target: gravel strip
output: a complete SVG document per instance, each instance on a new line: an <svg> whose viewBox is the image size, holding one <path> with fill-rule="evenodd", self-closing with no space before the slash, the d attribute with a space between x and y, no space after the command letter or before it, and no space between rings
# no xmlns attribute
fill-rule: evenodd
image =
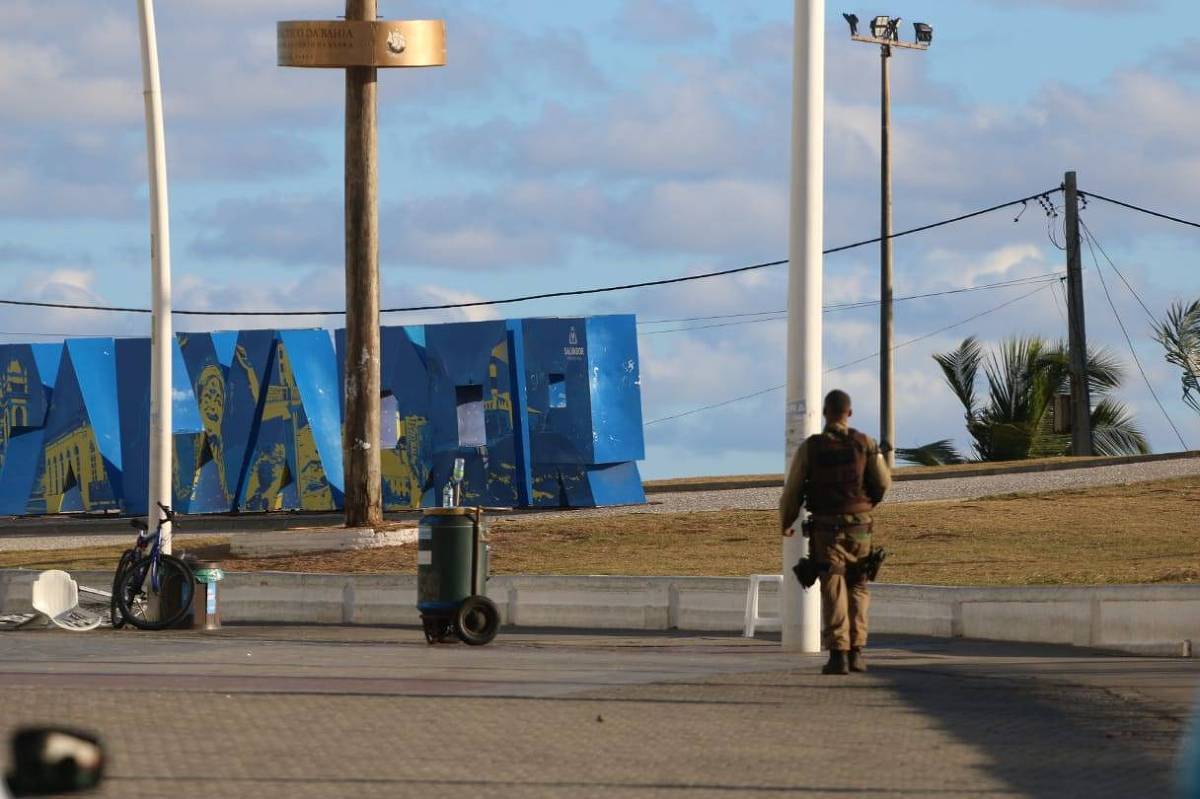
<svg viewBox="0 0 1200 799"><path fill-rule="evenodd" d="M949 478L895 483L887 496L888 502L905 502L968 499L1022 492L1038 492L1133 483L1200 475L1200 458L1183 459L1047 472ZM651 494L647 506L625 506L546 513L545 516L605 516L644 512L665 513L729 510L773 510L778 508L781 489L776 487Z"/></svg>
<svg viewBox="0 0 1200 799"><path fill-rule="evenodd" d="M134 535L102 535L0 537L0 552L11 551L36 551L118 546L128 547L133 545ZM180 542L197 539L211 539L216 536L209 534L177 534L173 536L173 541Z"/></svg>

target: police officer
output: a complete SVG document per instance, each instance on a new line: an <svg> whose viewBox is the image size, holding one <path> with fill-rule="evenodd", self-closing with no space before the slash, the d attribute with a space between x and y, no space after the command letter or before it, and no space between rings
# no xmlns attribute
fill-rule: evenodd
<svg viewBox="0 0 1200 799"><path fill-rule="evenodd" d="M831 652L823 674L844 674L868 670L861 650L867 644L869 593L867 576L858 566L871 552L872 510L882 499L892 480L875 441L848 426L852 412L850 395L835 389L825 397L823 409L825 428L821 434L810 436L798 449L791 463L780 504L781 524L785 535L791 535L803 505L811 513L810 556L817 564L822 595L823 645Z"/></svg>

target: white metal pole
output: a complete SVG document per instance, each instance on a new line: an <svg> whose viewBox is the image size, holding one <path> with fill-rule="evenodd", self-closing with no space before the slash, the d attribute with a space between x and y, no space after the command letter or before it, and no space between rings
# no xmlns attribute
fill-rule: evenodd
<svg viewBox="0 0 1200 799"><path fill-rule="evenodd" d="M159 518L158 502L170 507L172 500L173 425L172 420L172 376L173 344L171 304L169 216L164 127L153 0L138 0L141 41L149 179L149 193L151 216L151 271L152 285L151 390L149 452L149 525L153 530ZM162 548L165 553L171 553L170 525L163 528Z"/></svg>
<svg viewBox="0 0 1200 799"><path fill-rule="evenodd" d="M788 462L804 438L821 430L822 335L824 70L825 0L795 0L790 238L789 259L786 424L786 454ZM818 586L804 591L790 570L806 551L807 543L797 527L796 534L783 539L782 645L785 649L813 653L820 652L821 610Z"/></svg>

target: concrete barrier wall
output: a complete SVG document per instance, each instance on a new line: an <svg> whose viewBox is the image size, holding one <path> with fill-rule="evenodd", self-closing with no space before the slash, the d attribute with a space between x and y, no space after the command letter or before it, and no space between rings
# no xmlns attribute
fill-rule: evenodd
<svg viewBox="0 0 1200 799"><path fill-rule="evenodd" d="M875 632L1052 643L1168 654L1190 654L1191 641L1200 641L1200 585L1167 585L1079 587L934 587L881 584L873 587L872 628ZM748 579L711 577L497 576L490 579L488 591L507 624L535 627L733 632L742 630ZM228 623L417 624L415 575L341 575L264 572L229 573L218 589L222 616ZM37 572L0 569L0 614L28 611L31 584ZM778 612L777 587L764 585L759 612L766 615ZM107 588L112 576L106 573L74 573L79 583Z"/></svg>

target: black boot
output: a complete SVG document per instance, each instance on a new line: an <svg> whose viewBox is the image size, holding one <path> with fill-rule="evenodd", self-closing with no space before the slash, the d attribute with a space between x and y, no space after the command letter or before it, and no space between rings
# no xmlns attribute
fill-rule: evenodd
<svg viewBox="0 0 1200 799"><path fill-rule="evenodd" d="M832 649L830 652L829 660L822 670L822 673L828 675L845 675L849 673L849 668L847 662L845 650Z"/></svg>
<svg viewBox="0 0 1200 799"><path fill-rule="evenodd" d="M861 648L852 648L849 653L849 670L855 672L863 673L868 671L865 659Z"/></svg>

